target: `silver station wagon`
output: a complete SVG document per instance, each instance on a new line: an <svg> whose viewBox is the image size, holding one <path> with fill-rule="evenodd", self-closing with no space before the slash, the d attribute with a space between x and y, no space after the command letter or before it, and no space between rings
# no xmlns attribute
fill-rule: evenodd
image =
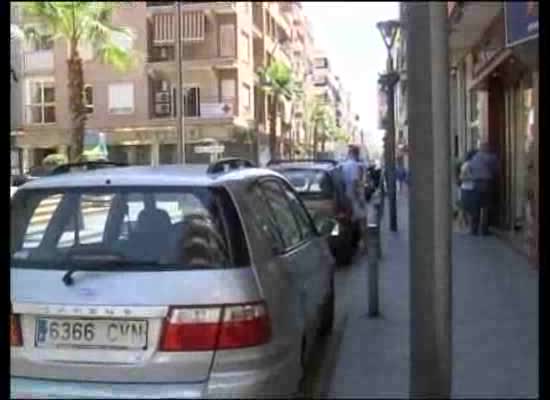
<svg viewBox="0 0 550 400"><path fill-rule="evenodd" d="M10 326L11 356L11 389L13 398L69 397L88 398L288 397L301 393L305 365L319 337L331 330L334 308L334 263L325 239L333 229L331 220L313 221L287 180L276 172L255 168L244 160L228 159L206 166L119 167L67 173L38 179L21 186L11 199L11 303Z"/></svg>

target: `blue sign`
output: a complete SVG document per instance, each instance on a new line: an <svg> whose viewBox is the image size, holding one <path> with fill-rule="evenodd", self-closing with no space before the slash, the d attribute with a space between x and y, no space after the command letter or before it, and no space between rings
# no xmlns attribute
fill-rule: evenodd
<svg viewBox="0 0 550 400"><path fill-rule="evenodd" d="M506 28L506 44L508 47L513 46L538 37L539 23L538 1L504 1Z"/></svg>

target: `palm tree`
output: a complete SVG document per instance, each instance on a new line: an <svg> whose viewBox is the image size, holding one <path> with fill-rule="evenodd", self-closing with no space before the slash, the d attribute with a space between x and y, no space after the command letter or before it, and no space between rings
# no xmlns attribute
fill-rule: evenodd
<svg viewBox="0 0 550 400"><path fill-rule="evenodd" d="M278 106L283 99L291 100L300 93L300 89L294 77L291 69L285 64L279 61L274 60L266 68L262 68L257 72L263 92L270 96L269 107L270 129L269 138L270 155L272 159L276 159L278 155L278 151L276 131L277 112Z"/></svg>
<svg viewBox="0 0 550 400"><path fill-rule="evenodd" d="M71 136L70 159L75 160L79 158L83 151L85 123L87 114L84 105L84 82L82 62L78 49L83 45L90 45L93 50L96 59L121 71L128 69L135 62L135 53L127 49L116 40L133 40L133 34L126 28L114 26L112 22L113 14L121 4L114 2L29 2L21 3L24 16L35 19L40 23L37 27L25 30L25 36L31 38L38 34L51 34L54 39L63 39L67 41L69 47L68 66L69 106L72 115L71 122Z"/></svg>

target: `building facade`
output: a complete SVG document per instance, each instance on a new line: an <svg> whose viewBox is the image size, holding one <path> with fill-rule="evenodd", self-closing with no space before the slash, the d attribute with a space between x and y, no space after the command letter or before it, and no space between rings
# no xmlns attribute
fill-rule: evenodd
<svg viewBox="0 0 550 400"><path fill-rule="evenodd" d="M291 65L291 55L284 43L290 39L291 25L278 2L186 2L181 4L183 88L183 106L187 162L208 162L210 155L197 152L195 148L208 142L224 145L222 156L238 155L256 159L268 133L267 113L268 99L259 86L255 71L275 58ZM176 108L177 66L175 58L176 14L174 2L128 2L119 8L113 18L114 25L128 27L134 34L134 39L120 44L126 46L137 54L139 61L133 69L121 73L94 60L91 49L83 45L80 52L84 61L85 95L89 112L85 127L105 133L110 159L135 164L155 165L176 162ZM46 36L35 41L26 43L22 53L22 99L18 102L22 111L21 132L16 138L16 145L22 151L27 167L38 164L51 152L68 153L70 133L67 80L67 43ZM281 112L277 125L278 136L290 122Z"/></svg>
<svg viewBox="0 0 550 400"><path fill-rule="evenodd" d="M468 150L478 147L481 142L487 142L499 161L499 171L493 198L494 209L490 216L491 223L498 235L507 239L519 250L526 253L532 253L532 230L538 230L538 216L530 215L531 211L538 208L538 204L531 201L530 179L538 183L538 170L534 168L532 158L538 159L538 49L532 37L530 45L516 46L506 41L508 30L505 23L512 17L526 18L533 14L534 2L518 2L510 15L505 15L508 2L448 2L448 11L451 27L450 42L451 70L450 77L451 99L451 130L454 157L462 159ZM538 199L538 188L534 197Z"/></svg>

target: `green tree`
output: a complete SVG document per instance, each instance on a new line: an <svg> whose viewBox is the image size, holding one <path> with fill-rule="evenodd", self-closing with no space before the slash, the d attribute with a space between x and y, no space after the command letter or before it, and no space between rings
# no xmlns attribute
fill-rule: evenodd
<svg viewBox="0 0 550 400"><path fill-rule="evenodd" d="M276 124L279 104L284 99L290 101L301 94L301 88L294 78L291 68L284 63L274 60L265 68L260 68L257 73L263 90L269 97L269 118L270 122L269 135L269 141L270 155L272 159L278 158L278 147L276 131Z"/></svg>
<svg viewBox="0 0 550 400"><path fill-rule="evenodd" d="M331 107L323 100L317 96L311 98L306 107L305 113L306 119L310 128L313 145L313 156L316 157L319 150L319 143L321 146L321 151L323 151L324 153L327 140L332 140L337 128L334 113Z"/></svg>
<svg viewBox="0 0 550 400"><path fill-rule="evenodd" d="M93 50L95 58L105 64L110 65L120 71L125 71L133 65L137 55L123 46L120 42L126 40L132 40L134 36L127 28L115 26L112 21L113 14L121 3L115 2L74 2L22 2L23 16L37 21L38 25L25 30L25 36L32 39L34 35L47 34L52 35L54 40L63 39L68 43L69 53L67 62L68 66L69 108L71 112L71 137L70 160L77 160L83 152L84 134L87 113L84 104L84 80L82 64L79 48L83 45L90 45Z"/></svg>

